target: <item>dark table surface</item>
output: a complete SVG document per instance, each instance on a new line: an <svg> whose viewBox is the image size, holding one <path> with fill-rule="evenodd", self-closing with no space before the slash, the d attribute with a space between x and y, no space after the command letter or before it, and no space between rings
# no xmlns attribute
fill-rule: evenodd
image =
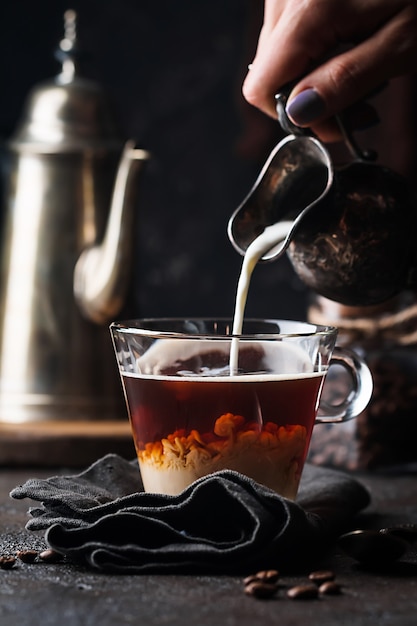
<svg viewBox="0 0 417 626"><path fill-rule="evenodd" d="M309 624L331 625L414 626L417 622L417 546L413 546L397 563L382 571L365 570L335 547L331 555L324 558L319 568L332 568L344 592L338 596L324 596L316 600L291 600L286 597L286 587L305 582L309 571L282 577L279 592L272 600L261 600L244 595L242 578L225 576L118 576L98 574L67 563L54 564L44 563L25 564L20 561L10 570L0 569L0 626L17 625L58 626L126 624L220 626L275 624L299 626ZM417 523L417 480L414 474L379 474L359 474L358 479L371 491L372 503L355 521L355 528L378 528L410 522ZM0 468L0 504L1 538L0 555L10 555L22 548L43 548L43 535L24 530L29 502L11 500L8 495L11 489L31 476L46 477L66 470L15 468Z"/></svg>

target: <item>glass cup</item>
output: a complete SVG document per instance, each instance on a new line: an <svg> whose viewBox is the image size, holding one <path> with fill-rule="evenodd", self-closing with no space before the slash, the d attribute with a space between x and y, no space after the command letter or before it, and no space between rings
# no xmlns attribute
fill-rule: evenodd
<svg viewBox="0 0 417 626"><path fill-rule="evenodd" d="M110 324L110 329L123 387L145 491L175 495L202 476L224 469L231 469L246 475L290 499L296 496L314 425L319 422L340 422L353 418L364 410L372 394L372 379L368 367L355 353L335 347L337 328L283 320L246 320L240 336L231 335L232 319L143 319ZM327 371L332 364L342 365L352 382L335 405L320 401Z"/></svg>

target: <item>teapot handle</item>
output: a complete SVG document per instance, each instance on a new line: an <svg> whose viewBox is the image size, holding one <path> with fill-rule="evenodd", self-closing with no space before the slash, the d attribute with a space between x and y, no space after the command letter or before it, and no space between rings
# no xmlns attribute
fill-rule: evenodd
<svg viewBox="0 0 417 626"><path fill-rule="evenodd" d="M335 347L329 366L329 370L332 365L341 365L351 377L351 387L342 401L336 404L332 404L325 401L321 400L319 407L319 413L316 418L315 424L321 423L344 422L358 416L367 406L371 397L373 389L373 384L372 375L364 360L354 352L345 348Z"/></svg>

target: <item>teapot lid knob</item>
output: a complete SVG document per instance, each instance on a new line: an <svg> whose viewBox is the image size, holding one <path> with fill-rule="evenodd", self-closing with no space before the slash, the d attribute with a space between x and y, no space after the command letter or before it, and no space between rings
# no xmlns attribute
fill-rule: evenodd
<svg viewBox="0 0 417 626"><path fill-rule="evenodd" d="M77 29L77 13L71 9L64 12L64 34L55 52L55 56L62 65L61 72L53 78L34 86L26 101L21 119L9 144L10 149L19 152L28 151L42 153L82 152L90 150L119 152L122 148L122 143L109 101L106 94L99 84L92 80L79 76L77 71L77 64L82 55L78 44Z"/></svg>
<svg viewBox="0 0 417 626"><path fill-rule="evenodd" d="M64 14L64 36L55 52L55 58L62 63L62 71L60 76L61 82L70 82L74 79L76 67L76 63L79 57L79 53L76 28L77 14L74 10L68 9Z"/></svg>

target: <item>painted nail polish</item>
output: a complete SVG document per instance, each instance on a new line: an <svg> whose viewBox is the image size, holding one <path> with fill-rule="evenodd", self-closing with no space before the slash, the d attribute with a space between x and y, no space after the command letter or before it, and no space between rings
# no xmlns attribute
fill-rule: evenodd
<svg viewBox="0 0 417 626"><path fill-rule="evenodd" d="M325 103L315 89L306 89L294 97L286 106L286 113L295 124L301 126L306 126L321 116L322 116L325 111Z"/></svg>

